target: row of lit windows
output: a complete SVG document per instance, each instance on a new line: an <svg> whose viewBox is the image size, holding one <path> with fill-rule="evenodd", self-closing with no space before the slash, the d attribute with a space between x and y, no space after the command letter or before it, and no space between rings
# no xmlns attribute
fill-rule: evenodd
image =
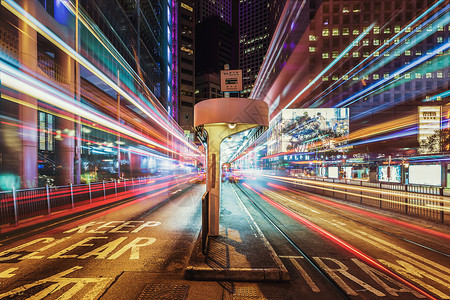
<svg viewBox="0 0 450 300"><path fill-rule="evenodd" d="M330 28L323 28L322 32L322 36L333 36L337 36L341 35L341 32L339 28L332 28L330 31ZM358 35L367 29L365 26L361 32L359 29L352 29L352 35ZM342 35L346 36L350 35L350 28L342 28ZM402 30L400 25L395 25L393 29L393 33L398 33ZM374 26L373 31L374 34L380 34L381 32L379 26ZM383 29L383 34L391 34L392 32L390 27L387 27ZM428 25L425 30L430 32L434 31L433 25ZM317 41L317 37L314 35L310 35L309 38L310 41ZM444 31L444 26L438 26L437 31ZM407 27L405 31L407 33L412 31L412 27ZM421 32L423 28L418 27L415 32ZM448 26L448 30L450 31L450 26Z"/></svg>
<svg viewBox="0 0 450 300"><path fill-rule="evenodd" d="M330 57L330 53L326 52L322 52L322 58L324 59L333 58L337 58L341 52L337 51L332 51ZM422 56L423 53L425 53L421 50L417 50L413 51L411 50L407 50L404 52L405 56L411 56L414 54L417 56ZM356 51L352 53L352 57L356 58L360 57L361 54L362 56L363 57L367 57L371 56L369 51L364 51L361 53L357 51ZM383 56L388 57L392 55L397 57L401 55L402 53L398 50L396 50L392 53L387 52L383 53ZM380 56L380 52L376 50L373 54L374 58ZM315 47L309 47L309 52L314 52L316 51ZM345 53L343 57L348 58L346 57L350 57L350 53ZM426 54L430 54L433 52L429 49L426 53ZM438 53L443 55L443 52Z"/></svg>
<svg viewBox="0 0 450 300"><path fill-rule="evenodd" d="M372 74L372 76L366 75L349 77L348 75L340 76L336 75L330 76L322 76L322 81L327 81L331 80L336 81L340 79L341 78L344 80L349 80L350 77L352 80L369 80L371 76L373 80L378 80L382 78L385 79L389 78L391 76L389 72L385 72L384 74ZM430 79L437 78L441 79L444 78L445 74L443 72L439 71L437 72L428 72L424 74L419 72L413 73L408 73L404 74L404 78L407 79ZM395 74L394 79L398 79L402 77L401 75L396 75Z"/></svg>

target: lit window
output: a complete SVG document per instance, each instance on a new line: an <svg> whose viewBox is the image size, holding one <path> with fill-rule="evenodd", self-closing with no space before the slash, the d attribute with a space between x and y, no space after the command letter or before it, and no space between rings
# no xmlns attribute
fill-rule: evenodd
<svg viewBox="0 0 450 300"><path fill-rule="evenodd" d="M368 39L364 39L363 42L363 46L369 46L369 40Z"/></svg>
<svg viewBox="0 0 450 300"><path fill-rule="evenodd" d="M411 55L411 51L410 50L406 50L405 53L406 56L410 56Z"/></svg>
<svg viewBox="0 0 450 300"><path fill-rule="evenodd" d="M379 26L374 26L373 32L375 33L373 34L379 34L380 33L380 29Z"/></svg>
<svg viewBox="0 0 450 300"><path fill-rule="evenodd" d="M407 33L411 32L411 30L412 32L411 27L408 26L405 31Z"/></svg>
<svg viewBox="0 0 450 300"><path fill-rule="evenodd" d="M359 80L359 77L357 76L355 76L351 79L357 81Z"/></svg>
<svg viewBox="0 0 450 300"><path fill-rule="evenodd" d="M181 7L191 12L193 12L193 8L190 6L182 2L181 3Z"/></svg>
<svg viewBox="0 0 450 300"><path fill-rule="evenodd" d="M348 80L349 76L348 78L348 75L344 75L343 78L344 80Z"/></svg>
<svg viewBox="0 0 450 300"><path fill-rule="evenodd" d="M353 52L353 55L351 55L355 58L359 57L359 52Z"/></svg>
<svg viewBox="0 0 450 300"><path fill-rule="evenodd" d="M363 53L363 57L369 57L370 53L369 51L364 51Z"/></svg>
<svg viewBox="0 0 450 300"><path fill-rule="evenodd" d="M384 73L383 75L384 79L390 78L389 77L389 73Z"/></svg>
<svg viewBox="0 0 450 300"><path fill-rule="evenodd" d="M430 25L427 27L427 31L433 31L433 28L432 27L434 26Z"/></svg>
<svg viewBox="0 0 450 300"><path fill-rule="evenodd" d="M443 43L443 37L437 37L437 43Z"/></svg>
<svg viewBox="0 0 450 300"><path fill-rule="evenodd" d="M410 39L405 39L405 44L409 44L410 43Z"/></svg>
<svg viewBox="0 0 450 300"><path fill-rule="evenodd" d="M329 29L325 28L322 30L322 36L329 36Z"/></svg>
<svg viewBox="0 0 450 300"><path fill-rule="evenodd" d="M339 52L337 51L333 51L332 54L332 58L337 58L339 54Z"/></svg>
<svg viewBox="0 0 450 300"><path fill-rule="evenodd" d="M422 78L422 74L420 73L415 73L415 78L417 79L421 79Z"/></svg>
<svg viewBox="0 0 450 300"><path fill-rule="evenodd" d="M400 32L401 28L400 29L400 25L395 25L394 30L395 34L396 33Z"/></svg>
<svg viewBox="0 0 450 300"><path fill-rule="evenodd" d="M323 76L322 79L322 81L328 81L328 77L327 76Z"/></svg>
<svg viewBox="0 0 450 300"><path fill-rule="evenodd" d="M438 26L437 32L438 31L444 31L444 27L442 26Z"/></svg>
<svg viewBox="0 0 450 300"><path fill-rule="evenodd" d="M438 77L436 78L443 78L443 73L444 72L438 71L436 76Z"/></svg>
<svg viewBox="0 0 450 300"><path fill-rule="evenodd" d="M359 30L358 29L354 29L353 31L353 35L359 35Z"/></svg>
<svg viewBox="0 0 450 300"><path fill-rule="evenodd" d="M379 74L373 74L373 78L374 80L378 80L379 78Z"/></svg>
<svg viewBox="0 0 450 300"><path fill-rule="evenodd" d="M340 78L336 75L334 75L332 78L333 81L336 81Z"/></svg>
<svg viewBox="0 0 450 300"><path fill-rule="evenodd" d="M316 48L314 47L309 47L309 52L315 52L316 50Z"/></svg>
<svg viewBox="0 0 450 300"><path fill-rule="evenodd" d="M364 80L368 80L369 78L369 76L368 75L364 75L362 79Z"/></svg>
<svg viewBox="0 0 450 300"><path fill-rule="evenodd" d="M387 34L391 33L390 27L387 27L384 29L384 33Z"/></svg>
<svg viewBox="0 0 450 300"><path fill-rule="evenodd" d="M385 39L384 42L385 45L388 45L389 43L389 39Z"/></svg>
<svg viewBox="0 0 450 300"><path fill-rule="evenodd" d="M345 6L344 5L342 12L345 13L349 13L349 8Z"/></svg>
<svg viewBox="0 0 450 300"><path fill-rule="evenodd" d="M325 52L326 53L322 53L322 58L324 59L329 58L329 54Z"/></svg>
<svg viewBox="0 0 450 300"><path fill-rule="evenodd" d="M422 54L421 50L417 50L416 52L416 56L421 56Z"/></svg>
<svg viewBox="0 0 450 300"><path fill-rule="evenodd" d="M353 44L353 46L359 46L359 42L358 41L354 41Z"/></svg>
<svg viewBox="0 0 450 300"><path fill-rule="evenodd" d="M390 53L386 52L384 54L385 57L389 57L390 55Z"/></svg>
<svg viewBox="0 0 450 300"><path fill-rule="evenodd" d="M345 58L349 57L349 53L347 53L349 52L345 53L343 57Z"/></svg>
<svg viewBox="0 0 450 300"><path fill-rule="evenodd" d="M429 79L429 78L433 78L432 73L428 72L426 74L426 78Z"/></svg>
<svg viewBox="0 0 450 300"><path fill-rule="evenodd" d="M316 36L314 35L309 35L309 41L316 41Z"/></svg>
<svg viewBox="0 0 450 300"><path fill-rule="evenodd" d="M337 28L333 28L332 33L333 36L339 36L339 29Z"/></svg>
<svg viewBox="0 0 450 300"><path fill-rule="evenodd" d="M343 28L342 34L345 36L349 35L349 28Z"/></svg>
<svg viewBox="0 0 450 300"><path fill-rule="evenodd" d="M405 76L406 79L410 79L411 78L411 74L410 73L406 73Z"/></svg>
<svg viewBox="0 0 450 300"><path fill-rule="evenodd" d="M397 38L398 39L394 39L394 43L397 44L399 44L399 39Z"/></svg>
<svg viewBox="0 0 450 300"><path fill-rule="evenodd" d="M376 39L374 40L373 41L373 45L377 45L376 46L380 44L380 40Z"/></svg>

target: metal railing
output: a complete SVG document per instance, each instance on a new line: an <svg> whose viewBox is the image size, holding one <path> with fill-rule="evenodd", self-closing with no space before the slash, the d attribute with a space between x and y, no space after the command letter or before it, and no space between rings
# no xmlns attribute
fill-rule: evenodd
<svg viewBox="0 0 450 300"><path fill-rule="evenodd" d="M98 182L78 185L58 186L48 186L41 188L26 189L6 191L0 192L0 225L10 224L14 225L18 225L20 221L44 215L50 215L53 213L95 203L106 200L110 196L115 194L117 199L119 195L124 196L129 194L151 184L155 182L156 177L141 177L130 179Z"/></svg>

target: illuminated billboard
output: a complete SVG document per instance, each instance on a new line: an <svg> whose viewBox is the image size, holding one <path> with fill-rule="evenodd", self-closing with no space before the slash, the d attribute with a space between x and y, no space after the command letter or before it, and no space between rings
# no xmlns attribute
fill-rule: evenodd
<svg viewBox="0 0 450 300"><path fill-rule="evenodd" d="M441 128L441 106L420 106L418 109L419 117L418 130L418 140L420 147L418 152L424 154L429 153L435 153L440 152L440 145L439 132Z"/></svg>
<svg viewBox="0 0 450 300"><path fill-rule="evenodd" d="M338 144L345 143L345 138L349 133L349 108L310 108L308 109L285 109L280 116L271 121L271 130L269 136L269 154L291 151L294 152L308 152L310 148L332 149Z"/></svg>
<svg viewBox="0 0 450 300"><path fill-rule="evenodd" d="M339 178L339 167L335 166L331 166L333 167L328 167L328 178L332 178L336 179Z"/></svg>
<svg viewBox="0 0 450 300"><path fill-rule="evenodd" d="M394 165L390 166L390 175L388 170L389 166L384 165L378 167L378 179L380 182L401 183L401 178L402 180L401 173L401 166L399 165Z"/></svg>
<svg viewBox="0 0 450 300"><path fill-rule="evenodd" d="M433 164L435 165L409 165L409 184L426 185L441 186L442 181L442 172L441 165Z"/></svg>

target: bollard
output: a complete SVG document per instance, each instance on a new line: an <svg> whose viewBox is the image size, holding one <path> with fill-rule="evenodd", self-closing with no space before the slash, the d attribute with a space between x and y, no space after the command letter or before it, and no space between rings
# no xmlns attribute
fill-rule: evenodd
<svg viewBox="0 0 450 300"><path fill-rule="evenodd" d="M89 180L88 185L90 200L90 204L92 204L92 197L91 188L91 184Z"/></svg>

